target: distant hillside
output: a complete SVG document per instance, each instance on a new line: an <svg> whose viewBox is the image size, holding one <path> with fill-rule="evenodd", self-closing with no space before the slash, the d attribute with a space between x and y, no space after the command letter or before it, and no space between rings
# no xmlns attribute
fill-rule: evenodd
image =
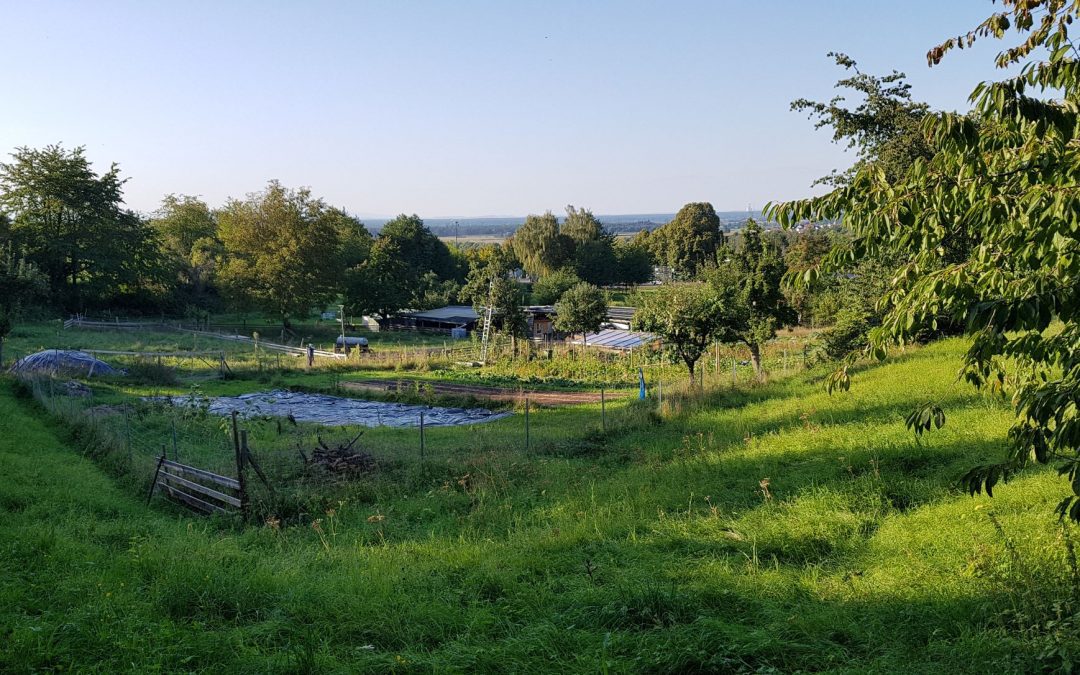
<svg viewBox="0 0 1080 675"><path fill-rule="evenodd" d="M479 237L502 238L510 236L521 225L525 222L525 216L504 216L506 217L452 218L427 218L423 221L436 235L445 238L452 238L456 236L475 238ZM642 230L651 230L670 221L674 217L675 213L662 213L658 214L629 214L597 215L598 219L611 231L617 234L632 234ZM759 211L723 211L718 213L723 229L728 230L738 229L745 220L750 217L761 220L762 216ZM363 220L370 231L377 232L389 220L372 218Z"/></svg>

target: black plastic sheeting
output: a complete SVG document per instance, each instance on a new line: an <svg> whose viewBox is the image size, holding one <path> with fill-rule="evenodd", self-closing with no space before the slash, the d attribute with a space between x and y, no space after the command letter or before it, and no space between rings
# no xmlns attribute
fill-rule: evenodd
<svg viewBox="0 0 1080 675"><path fill-rule="evenodd" d="M78 351L52 349L29 355L15 362L8 371L15 374L31 374L35 373L50 374L56 373L69 376L120 375L125 374L120 370L84 352Z"/></svg>

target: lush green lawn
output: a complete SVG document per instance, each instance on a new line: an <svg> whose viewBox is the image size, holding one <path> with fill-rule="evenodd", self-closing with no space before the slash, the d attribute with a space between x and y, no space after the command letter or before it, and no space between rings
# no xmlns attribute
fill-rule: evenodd
<svg viewBox="0 0 1080 675"><path fill-rule="evenodd" d="M951 483L967 466L999 455L1010 419L1007 409L954 381L961 343L947 341L858 374L850 394L826 397L813 373L738 394L719 389L706 402L670 397L662 417L633 406L622 409L619 430L603 437L584 421L585 411L547 410L565 440L526 454L509 424L456 440L461 450L426 461L398 461L355 483L312 487L310 513L292 515L301 525L249 525L193 518L156 500L148 510L131 484L112 481L26 399L18 399L9 383L0 390L0 671L95 671L701 672L734 671L1025 672L1058 666L1080 649L1075 624L1056 617L1076 613L1076 578L1068 563L1068 544L1051 510L1065 489L1052 470L1031 471L998 490L994 499L957 494ZM918 445L903 425L904 414L928 398L945 404L949 422Z"/></svg>

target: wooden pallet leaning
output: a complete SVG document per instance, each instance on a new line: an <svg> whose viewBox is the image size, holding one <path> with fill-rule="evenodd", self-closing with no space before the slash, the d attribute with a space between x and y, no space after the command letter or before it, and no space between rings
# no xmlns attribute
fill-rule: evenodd
<svg viewBox="0 0 1080 675"><path fill-rule="evenodd" d="M148 504L155 491L159 490L173 500L203 514L227 513L232 509L246 511L246 495L241 482L235 478L225 476L170 460L163 453L158 461L153 480L147 499Z"/></svg>

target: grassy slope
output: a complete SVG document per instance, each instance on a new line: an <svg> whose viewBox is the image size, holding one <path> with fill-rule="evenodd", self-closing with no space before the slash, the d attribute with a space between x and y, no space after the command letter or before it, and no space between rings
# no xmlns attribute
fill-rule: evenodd
<svg viewBox="0 0 1080 675"><path fill-rule="evenodd" d="M846 396L828 398L810 381L792 380L620 435L594 454L531 458L489 447L457 463L439 463L353 486L320 522L323 537L311 527L230 529L228 525L189 518L160 505L148 510L65 446L29 401L16 399L6 384L0 392L0 670L72 669L108 672L188 669L263 672L306 670L564 672L768 669L934 671L1028 670L1046 646L1061 646L1048 637L1021 633L1066 586L1065 550L1050 512L1063 487L1050 471L1033 471L1001 489L993 500L956 495L949 484L964 467L999 454L1010 417L1006 410L953 381L960 345L947 342L863 373ZM903 426L903 413L931 396L948 404L949 424L918 447ZM995 512L1017 554L1012 560L988 516ZM768 476L771 500L764 500L758 482Z"/></svg>

